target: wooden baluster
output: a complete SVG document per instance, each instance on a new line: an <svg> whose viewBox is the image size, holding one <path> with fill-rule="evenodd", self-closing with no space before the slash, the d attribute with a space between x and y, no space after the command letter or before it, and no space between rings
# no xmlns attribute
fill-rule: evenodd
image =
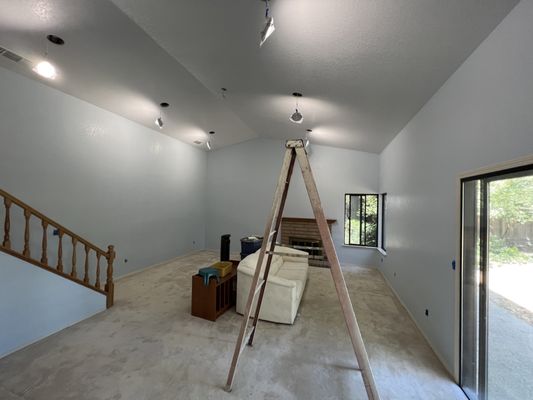
<svg viewBox="0 0 533 400"><path fill-rule="evenodd" d="M59 229L58 230L59 241L58 244L58 258L57 269L59 272L63 272L63 262L62 257L63 257L62 238L64 233Z"/></svg>
<svg viewBox="0 0 533 400"><path fill-rule="evenodd" d="M76 251L77 239L73 237L72 238L72 244L73 248L72 255L72 267L70 276L75 278L77 277L76 264Z"/></svg>
<svg viewBox="0 0 533 400"><path fill-rule="evenodd" d="M45 265L48 265L47 251L47 232L48 222L44 220L42 220L43 235L42 242L42 250L41 263Z"/></svg>
<svg viewBox="0 0 533 400"><path fill-rule="evenodd" d="M25 224L24 242L24 246L23 255L27 257L30 257L30 246L29 242L30 238L30 228L29 224L31 215L31 212L28 210L24 210Z"/></svg>
<svg viewBox="0 0 533 400"><path fill-rule="evenodd" d="M85 245L85 255L84 274L84 280L83 278L84 283L88 284L89 282L88 270L89 268L89 260L88 262L89 252L90 250L88 246L89 245Z"/></svg>
<svg viewBox="0 0 533 400"><path fill-rule="evenodd" d="M113 271L113 264L115 256L114 246L110 245L108 248L107 258L108 262L107 271L107 275L105 289L107 293L107 308L111 307L114 302L114 294Z"/></svg>
<svg viewBox="0 0 533 400"><path fill-rule="evenodd" d="M100 268L100 259L101 255L100 252L97 252L97 263L96 274L96 278L95 287L98 289L100 289L101 285L100 280L100 273L101 275Z"/></svg>
<svg viewBox="0 0 533 400"><path fill-rule="evenodd" d="M10 249L11 247L10 236L10 214L11 200L7 198L4 198L5 212L4 233L4 239L2 244L4 248Z"/></svg>

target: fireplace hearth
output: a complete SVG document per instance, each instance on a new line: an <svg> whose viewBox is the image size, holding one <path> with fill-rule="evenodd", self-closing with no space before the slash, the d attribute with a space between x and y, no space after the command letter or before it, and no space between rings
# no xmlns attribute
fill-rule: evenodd
<svg viewBox="0 0 533 400"><path fill-rule="evenodd" d="M311 218L305 218L283 217L281 224L281 243L310 253L309 264L313 266L329 267L329 263L323 251L322 243L317 224L315 219ZM331 225L337 221L328 218L328 226L331 233Z"/></svg>

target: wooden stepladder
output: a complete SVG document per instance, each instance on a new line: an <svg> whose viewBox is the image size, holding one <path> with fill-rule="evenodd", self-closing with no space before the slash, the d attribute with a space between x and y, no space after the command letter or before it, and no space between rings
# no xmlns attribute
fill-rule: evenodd
<svg viewBox="0 0 533 400"><path fill-rule="evenodd" d="M336 252L323 210L313 175L310 166L303 140L298 139L286 141L286 150L273 202L272 209L265 228L262 246L259 253L258 260L244 312L243 320L239 333L227 379L226 391L231 391L238 361L245 347L245 341L250 346L252 345L271 263L275 248L277 235L281 222L284 207L296 158L302 171L304 181L322 240L325 253L329 261L332 276L348 330L367 394L369 400L379 400L379 397L365 348ZM253 305L257 298L257 304L251 329L247 330ZM265 256L267 256L266 263L262 279L260 280L261 269Z"/></svg>

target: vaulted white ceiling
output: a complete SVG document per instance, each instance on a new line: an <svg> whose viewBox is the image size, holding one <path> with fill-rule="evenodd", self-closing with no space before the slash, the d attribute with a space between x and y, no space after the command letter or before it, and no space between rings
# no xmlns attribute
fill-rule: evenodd
<svg viewBox="0 0 533 400"><path fill-rule="evenodd" d="M260 136L285 139L305 136L305 129L313 129L312 142L379 153L514 6L517 0L272 0L270 6L277 30L260 49L259 32L264 24L264 2L257 0L214 1L210 0L113 0L113 4L103 0L0 0L0 45L36 61L42 52L45 34L52 33L62 36L67 42L66 46L50 48L50 57L60 67L60 79L45 83L154 129L158 102L167 100L172 107L164 112L166 123L162 132L190 143L206 139L209 129L217 132L212 139L215 148ZM293 91L303 92L299 108L305 117L302 125L293 124L287 118L294 108ZM1 65L35 78L29 69L6 60L0 60ZM219 93L222 86L228 89L225 100Z"/></svg>

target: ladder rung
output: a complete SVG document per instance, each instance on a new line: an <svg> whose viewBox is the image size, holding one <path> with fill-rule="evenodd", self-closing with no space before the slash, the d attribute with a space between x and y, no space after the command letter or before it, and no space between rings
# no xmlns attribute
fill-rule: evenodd
<svg viewBox="0 0 533 400"><path fill-rule="evenodd" d="M262 280L257 286L254 292L254 299L260 291L262 287L265 283L265 280Z"/></svg>
<svg viewBox="0 0 533 400"><path fill-rule="evenodd" d="M252 326L252 329L249 330L251 331L247 334L245 339L245 343L247 343L254 332L256 328L256 326Z"/></svg>
<svg viewBox="0 0 533 400"><path fill-rule="evenodd" d="M249 341L251 336L255 330L256 326L252 326L252 327L250 330L243 339L243 341L241 344L240 353L239 351L239 356L241 355L246 347L246 345Z"/></svg>

